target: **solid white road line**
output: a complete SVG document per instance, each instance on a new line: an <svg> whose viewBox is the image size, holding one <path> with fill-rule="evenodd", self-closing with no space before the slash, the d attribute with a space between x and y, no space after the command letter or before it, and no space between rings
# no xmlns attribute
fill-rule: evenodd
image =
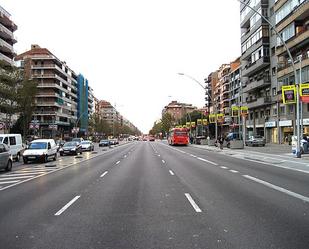
<svg viewBox="0 0 309 249"><path fill-rule="evenodd" d="M243 177L244 177L251 180L273 189L281 192L291 196L299 199L305 202L308 202L309 204L309 198L307 197L296 193L283 188L272 184L270 183L259 179L248 175L243 175Z"/></svg>
<svg viewBox="0 0 309 249"><path fill-rule="evenodd" d="M116 164L117 165L121 162L119 161L117 161Z"/></svg>
<svg viewBox="0 0 309 249"><path fill-rule="evenodd" d="M31 177L34 177L32 176L20 176L14 177L15 176L12 177L0 178L0 184L2 180L12 180L23 179Z"/></svg>
<svg viewBox="0 0 309 249"><path fill-rule="evenodd" d="M0 176L0 181L2 177L18 176L30 176L32 177L34 175L38 175L42 173L40 172L35 172L31 173L15 173L5 174ZM45 173L44 171L43 173Z"/></svg>
<svg viewBox="0 0 309 249"><path fill-rule="evenodd" d="M102 178L103 177L109 172L107 171L105 171L100 177Z"/></svg>
<svg viewBox="0 0 309 249"><path fill-rule="evenodd" d="M169 172L171 175L175 175L173 171L171 170L169 170Z"/></svg>
<svg viewBox="0 0 309 249"><path fill-rule="evenodd" d="M219 167L223 169L228 169L228 167L222 166Z"/></svg>
<svg viewBox="0 0 309 249"><path fill-rule="evenodd" d="M56 213L55 212L55 216L59 216L60 215L69 207L79 198L81 197L79 196L74 197L69 203L68 203Z"/></svg>
<svg viewBox="0 0 309 249"><path fill-rule="evenodd" d="M210 161L200 157L197 157L197 159L211 164L214 165L219 165L217 163Z"/></svg>
<svg viewBox="0 0 309 249"><path fill-rule="evenodd" d="M189 155L192 157L196 158L198 157L192 154Z"/></svg>
<svg viewBox="0 0 309 249"><path fill-rule="evenodd" d="M165 163L165 160L162 160L162 163Z"/></svg>
<svg viewBox="0 0 309 249"><path fill-rule="evenodd" d="M195 210L197 212L202 212L202 211L199 207L195 202L189 193L185 193L185 195L188 200Z"/></svg>
<svg viewBox="0 0 309 249"><path fill-rule="evenodd" d="M233 170L229 170L230 172L235 173L239 173L239 171Z"/></svg>
<svg viewBox="0 0 309 249"><path fill-rule="evenodd" d="M13 180L15 181L10 181L0 182L0 184L7 184L16 183L20 181L18 180Z"/></svg>

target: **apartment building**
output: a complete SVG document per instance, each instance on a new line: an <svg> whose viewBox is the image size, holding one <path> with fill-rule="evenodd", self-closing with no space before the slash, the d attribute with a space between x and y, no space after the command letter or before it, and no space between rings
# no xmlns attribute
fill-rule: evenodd
<svg viewBox="0 0 309 249"><path fill-rule="evenodd" d="M257 134L264 135L265 123L270 115L270 111L272 103L271 94L271 79L270 74L271 70L270 53L270 28L267 22L263 18L248 7L241 3L240 12L241 44L241 55L240 59L241 65L241 80L244 99L243 100L249 108L249 114L247 118L246 126L249 134ZM246 1L251 7L264 16L268 17L270 12L268 0L252 0L250 1Z"/></svg>
<svg viewBox="0 0 309 249"><path fill-rule="evenodd" d="M309 0L276 0L273 6L274 14L273 23L285 42L292 55L297 73L296 79L295 79L293 70L291 60L281 40L277 36L275 41L276 43L275 52L278 62L276 76L278 80L278 85L272 85L272 91L274 96L277 100L277 106L274 105L272 112L273 116L271 120L273 127L267 129L270 136L273 138L277 137L280 142L285 142L288 136L294 134L296 105L295 104L283 105L281 98L282 93L280 88L284 85L291 85L297 83L309 83ZM309 134L309 103L302 103L303 115L304 133Z"/></svg>
<svg viewBox="0 0 309 249"><path fill-rule="evenodd" d="M68 67L66 63L60 60L46 48L42 48L37 45L32 45L30 50L23 53L17 56L16 60L20 62L21 66L24 68L26 77L37 81L38 85L38 91L35 100L36 108L32 120L40 125L40 135L43 137L59 137L70 136L71 130L77 121L78 101L78 75L73 70Z"/></svg>
<svg viewBox="0 0 309 249"><path fill-rule="evenodd" d="M197 109L197 108L192 105L193 104L188 104L175 101L171 101L167 106L166 105L162 111L162 115L166 114L164 113L170 113L173 118L176 124L178 120L179 120L185 115Z"/></svg>
<svg viewBox="0 0 309 249"><path fill-rule="evenodd" d="M120 123L121 121L121 116L119 112L116 109L110 102L103 100L102 100L98 102L97 111L98 114L100 118L101 119L105 120L111 126L116 122Z"/></svg>
<svg viewBox="0 0 309 249"><path fill-rule="evenodd" d="M205 99L206 103L205 106L208 107L209 113L215 113L215 104L214 106L215 98L215 92L216 86L218 82L218 71L217 71L210 73L207 78L204 79L205 85Z"/></svg>
<svg viewBox="0 0 309 249"><path fill-rule="evenodd" d="M0 6L0 60L4 61L10 64L14 64L13 58L16 56L13 46L17 41L16 37L15 37L14 33L17 29L17 25L12 21L10 13L6 11L3 7Z"/></svg>

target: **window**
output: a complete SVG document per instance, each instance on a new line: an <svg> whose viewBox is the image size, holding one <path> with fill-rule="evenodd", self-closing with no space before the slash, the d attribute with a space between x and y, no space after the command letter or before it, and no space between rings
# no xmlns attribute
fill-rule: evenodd
<svg viewBox="0 0 309 249"><path fill-rule="evenodd" d="M250 116L250 120L253 120L253 113L251 111Z"/></svg>
<svg viewBox="0 0 309 249"><path fill-rule="evenodd" d="M9 137L10 145L16 145L16 138L12 136L13 137Z"/></svg>
<svg viewBox="0 0 309 249"><path fill-rule="evenodd" d="M273 97L277 95L277 90L275 86L273 89L272 87L272 95Z"/></svg>
<svg viewBox="0 0 309 249"><path fill-rule="evenodd" d="M280 106L280 114L286 115L285 114L285 106Z"/></svg>
<svg viewBox="0 0 309 249"><path fill-rule="evenodd" d="M276 76L276 67L273 67L272 70L272 76Z"/></svg>
<svg viewBox="0 0 309 249"><path fill-rule="evenodd" d="M293 114L294 112L294 105L289 105L289 114Z"/></svg>
<svg viewBox="0 0 309 249"><path fill-rule="evenodd" d="M263 109L260 113L260 117L263 118L264 116L264 111Z"/></svg>
<svg viewBox="0 0 309 249"><path fill-rule="evenodd" d="M258 119L259 117L259 112L255 112L255 118Z"/></svg>
<svg viewBox="0 0 309 249"><path fill-rule="evenodd" d="M277 24L281 21L287 16L291 13L293 12L294 8L304 1L305 0L288 0L276 13L276 17L275 15L276 20L276 24Z"/></svg>
<svg viewBox="0 0 309 249"><path fill-rule="evenodd" d="M275 107L273 107L272 111L272 115L275 116L277 115L277 108Z"/></svg>
<svg viewBox="0 0 309 249"><path fill-rule="evenodd" d="M293 37L294 35L295 37L295 25L296 24L292 23L290 25L285 28L284 28L282 32L280 32L280 34L283 40L286 41ZM282 45L282 41L281 41L280 37L277 37L277 46L281 46Z"/></svg>
<svg viewBox="0 0 309 249"><path fill-rule="evenodd" d="M8 145L8 138L6 136L3 141L4 144Z"/></svg>

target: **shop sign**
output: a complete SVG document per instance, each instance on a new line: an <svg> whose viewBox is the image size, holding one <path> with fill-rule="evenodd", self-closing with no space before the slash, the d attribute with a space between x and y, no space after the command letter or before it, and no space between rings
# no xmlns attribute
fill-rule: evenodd
<svg viewBox="0 0 309 249"><path fill-rule="evenodd" d="M224 114L220 113L218 114L217 115L217 122L219 123L223 123L224 121Z"/></svg>
<svg viewBox="0 0 309 249"><path fill-rule="evenodd" d="M210 114L209 117L209 123L216 123L216 115L214 114Z"/></svg>
<svg viewBox="0 0 309 249"><path fill-rule="evenodd" d="M208 124L208 120L206 119L202 119L202 122L204 126L207 126Z"/></svg>
<svg viewBox="0 0 309 249"><path fill-rule="evenodd" d="M246 106L242 106L241 105L240 110L241 115L246 117L248 114L248 107Z"/></svg>
<svg viewBox="0 0 309 249"><path fill-rule="evenodd" d="M284 121L279 121L279 126L281 127L292 126L292 120L282 120Z"/></svg>
<svg viewBox="0 0 309 249"><path fill-rule="evenodd" d="M238 117L239 116L239 112L240 108L237 106L232 106L232 117Z"/></svg>
<svg viewBox="0 0 309 249"><path fill-rule="evenodd" d="M191 122L191 127L194 128L195 128L196 125L195 122Z"/></svg>
<svg viewBox="0 0 309 249"><path fill-rule="evenodd" d="M191 127L191 123L190 122L186 122L186 128L190 129L189 128Z"/></svg>
<svg viewBox="0 0 309 249"><path fill-rule="evenodd" d="M300 95L301 101L305 103L309 103L309 84L301 84L299 85L300 89Z"/></svg>
<svg viewBox="0 0 309 249"><path fill-rule="evenodd" d="M283 103L286 104L292 104L296 103L296 86L294 85L289 85L287 86L282 86L282 95Z"/></svg>
<svg viewBox="0 0 309 249"><path fill-rule="evenodd" d="M276 121L268 121L270 122L265 122L265 127L268 128L276 127Z"/></svg>
<svg viewBox="0 0 309 249"><path fill-rule="evenodd" d="M202 119L197 119L197 125L202 125Z"/></svg>

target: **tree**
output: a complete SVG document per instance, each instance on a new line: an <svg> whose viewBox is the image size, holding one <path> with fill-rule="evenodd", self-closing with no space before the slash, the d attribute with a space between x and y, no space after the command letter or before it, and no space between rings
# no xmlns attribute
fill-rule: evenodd
<svg viewBox="0 0 309 249"><path fill-rule="evenodd" d="M162 115L162 130L165 134L169 132L169 131L172 126L173 122L173 118L170 113L166 113Z"/></svg>
<svg viewBox="0 0 309 249"><path fill-rule="evenodd" d="M11 120L13 115L19 113L18 98L19 97L18 93L22 85L23 78L22 71L16 67L8 64L0 60L0 112L5 114L5 118L4 122L6 127L10 127L12 120Z"/></svg>

